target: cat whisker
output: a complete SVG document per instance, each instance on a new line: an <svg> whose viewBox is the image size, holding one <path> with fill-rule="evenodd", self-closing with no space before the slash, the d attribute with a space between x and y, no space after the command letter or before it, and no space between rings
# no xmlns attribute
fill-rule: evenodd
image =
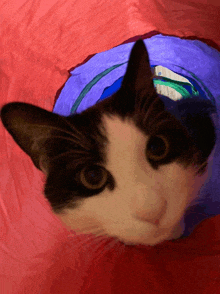
<svg viewBox="0 0 220 294"><path fill-rule="evenodd" d="M107 235L103 229L99 227L96 226L98 225L94 225L92 226L85 227L82 229L78 229L74 230L74 235L80 236L81 235L87 235L95 237L101 237L99 236L106 237Z"/></svg>
<svg viewBox="0 0 220 294"><path fill-rule="evenodd" d="M72 234L68 236L70 238L74 240L72 241L75 241L77 246L80 247L85 247L85 245L89 245L89 244L94 242L94 235L90 234Z"/></svg>
<svg viewBox="0 0 220 294"><path fill-rule="evenodd" d="M69 150L67 151L66 151L63 153L57 155L52 158L52 160L56 160L60 158L61 156L61 158L65 156L68 156L70 154L74 154L75 157L76 153L78 155L83 155L85 157L86 152L82 150L83 151L77 150Z"/></svg>
<svg viewBox="0 0 220 294"><path fill-rule="evenodd" d="M83 240L82 240L79 242L77 242L77 245L84 250L91 250L95 251L97 247L101 246L101 245L107 241L107 238L103 236L99 236L92 235L88 236L89 237L85 239L85 236L83 236Z"/></svg>
<svg viewBox="0 0 220 294"><path fill-rule="evenodd" d="M84 247L84 249L90 246L91 246L91 244L95 245L100 246L104 243L102 242L109 242L109 241L112 237L107 234L104 230L96 226L92 226L85 228L79 232L78 231L78 235L88 235L85 241L85 239L84 239L80 242L77 243ZM119 240L118 238L114 238L114 240L113 240L115 244L119 242ZM86 236L82 237L85 238L85 237Z"/></svg>
<svg viewBox="0 0 220 294"><path fill-rule="evenodd" d="M73 125L75 124L70 123L67 119L63 119L67 125L71 128L71 130L75 131L73 132L79 134L79 136L82 136L81 132ZM71 132L66 131L66 133L72 134L71 133Z"/></svg>
<svg viewBox="0 0 220 294"><path fill-rule="evenodd" d="M141 112L145 113L144 114L145 120L147 119L145 118L149 118L149 116L152 112L153 109L155 109L155 104L157 104L160 99L158 96L157 98L152 101L151 100L150 106L149 104L148 106L149 102L147 99L147 103L145 103L144 107L142 107L140 108ZM162 112L164 112L163 110Z"/></svg>
<svg viewBox="0 0 220 294"><path fill-rule="evenodd" d="M111 250L118 244L118 246L121 245L121 244L120 240L116 237L112 239L112 237L100 235L101 236L96 236L92 234L89 234L85 240L85 236L83 236L83 240L79 241L78 239L76 243L78 247L83 248L83 250L87 251L88 249L93 251L94 253L95 251L95 255L93 255L93 258L96 260L104 255ZM106 247L105 245L103 249L103 246L106 242ZM125 244L122 243L122 244L125 248Z"/></svg>
<svg viewBox="0 0 220 294"><path fill-rule="evenodd" d="M65 137L67 136L57 135L53 135L52 139L51 137L52 140L56 139L60 139L65 140L74 144L75 145L81 146L82 147L88 151L90 150L90 148L84 144L83 143L82 136L81 138L75 137L75 134L74 137L72 133L71 138Z"/></svg>
<svg viewBox="0 0 220 294"><path fill-rule="evenodd" d="M119 239L118 241L117 238L115 239L113 239L109 241L109 240L105 240L101 243L99 243L97 247L94 250L96 253L94 257L96 261L97 260L102 257L107 253L117 246L118 248L120 245ZM106 243L104 242L109 242L109 243L107 243L105 247L103 249L103 243Z"/></svg>
<svg viewBox="0 0 220 294"><path fill-rule="evenodd" d="M64 133L70 135L72 138L73 134L73 133L69 131L63 129L63 128L57 126L49 125L51 126L45 125L40 125L40 128L44 128L53 130L60 131L62 133ZM75 137L80 141L82 135L80 131L75 128L73 128L74 127L70 125L72 129L74 129L74 137ZM77 135L75 133L76 133L80 136L75 136ZM61 115L60 118L62 118Z"/></svg>
<svg viewBox="0 0 220 294"><path fill-rule="evenodd" d="M108 235L104 232L104 230L100 228L90 228L92 227L85 229L81 231L81 234L92 234L98 237L100 236L104 236Z"/></svg>

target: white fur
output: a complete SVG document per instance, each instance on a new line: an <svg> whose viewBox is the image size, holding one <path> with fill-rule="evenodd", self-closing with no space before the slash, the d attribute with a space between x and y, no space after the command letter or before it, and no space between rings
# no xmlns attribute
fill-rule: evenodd
<svg viewBox="0 0 220 294"><path fill-rule="evenodd" d="M195 171L192 167L185 169L180 165L173 163L161 166L157 171L152 169L145 156L145 149L148 138L136 128L132 122L127 121L123 122L117 117L111 117L103 116L103 122L107 131L107 136L110 143L106 146L107 160L107 166L104 167L113 175L116 182L116 187L112 192L106 188L102 193L80 201L80 205L78 208L65 210L65 213L58 215L65 224L72 230L115 237L127 244L136 244L155 245L165 240L178 238L182 235L184 227L183 216L186 209L196 196L207 177L207 173L202 176L195 176ZM154 223L158 219L160 223Z"/></svg>

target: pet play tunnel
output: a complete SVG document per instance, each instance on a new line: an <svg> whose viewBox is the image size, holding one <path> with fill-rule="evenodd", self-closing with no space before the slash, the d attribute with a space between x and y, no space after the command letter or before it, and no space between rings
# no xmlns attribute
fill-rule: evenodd
<svg viewBox="0 0 220 294"><path fill-rule="evenodd" d="M197 91L204 99L208 99L218 115L220 100L220 31L219 27L220 11L218 0L185 0L109 1L79 0L75 1L51 0L10 0L0 2L0 81L1 105L13 101L27 102L64 115L81 111L106 97L120 87L120 79L123 75L132 43L141 37L149 49L150 59L152 67L161 66L185 77L188 85L176 84L174 79L164 81L183 96L191 91ZM149 250L142 246L125 247L108 241L98 244L86 235L76 236L67 230L52 212L43 194L44 177L34 166L29 158L17 145L1 125L1 147L0 222L0 293L5 294L81 294L162 293L218 293L220 286L220 191L219 181L220 175L219 138L216 146L210 179L203 191L203 202L190 210L186 217L189 225L185 233L188 237L175 242L169 241ZM121 66L98 79L105 71L118 64ZM163 84L163 78L154 84ZM96 76L96 83L90 84ZM116 54L121 51L121 58Z"/></svg>

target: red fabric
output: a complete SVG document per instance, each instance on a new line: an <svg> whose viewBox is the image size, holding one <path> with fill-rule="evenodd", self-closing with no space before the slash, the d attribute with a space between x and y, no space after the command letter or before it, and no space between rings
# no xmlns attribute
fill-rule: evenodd
<svg viewBox="0 0 220 294"><path fill-rule="evenodd" d="M105 244L97 246L92 242L85 241L85 236L77 237L68 237L68 232L52 212L42 193L44 179L42 175L33 165L31 161L19 148L1 125L0 130L1 165L0 206L0 293L26 294L91 293L135 293L177 293L219 293L220 283L220 215L206 220L187 239L161 244L149 250L145 247L125 247L121 243L115 247ZM68 70L83 62L88 56L111 48L139 35L149 36L158 32L168 35L201 39L217 49L220 49L220 31L219 27L220 5L218 0L207 1L203 0L142 0L112 1L78 0L74 1L54 0L47 1L39 0L9 0L0 2L0 82L1 104L12 101L29 102L52 111L56 94L68 78Z"/></svg>

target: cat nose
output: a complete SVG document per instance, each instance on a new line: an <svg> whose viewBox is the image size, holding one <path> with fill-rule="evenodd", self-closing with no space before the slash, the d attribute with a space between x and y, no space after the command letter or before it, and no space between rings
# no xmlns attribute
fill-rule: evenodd
<svg viewBox="0 0 220 294"><path fill-rule="evenodd" d="M152 187L149 191L146 192L146 184L138 183L135 188L136 190L131 202L131 208L133 212L133 216L137 219L143 222L149 222L153 224L159 224L161 218L162 218L166 211L167 207L167 201L164 195L163 187L158 183L156 182L152 184L151 183Z"/></svg>
<svg viewBox="0 0 220 294"><path fill-rule="evenodd" d="M154 222L154 224L158 225L159 223L159 219L156 219Z"/></svg>
<svg viewBox="0 0 220 294"><path fill-rule="evenodd" d="M160 221L160 220L163 216L165 213L166 209L166 205L164 205L161 209L159 213L158 214L158 210L156 214L156 211L155 214L153 212L152 214L143 210L141 211L136 211L135 217L140 220L144 222L149 222L153 224L158 225Z"/></svg>

